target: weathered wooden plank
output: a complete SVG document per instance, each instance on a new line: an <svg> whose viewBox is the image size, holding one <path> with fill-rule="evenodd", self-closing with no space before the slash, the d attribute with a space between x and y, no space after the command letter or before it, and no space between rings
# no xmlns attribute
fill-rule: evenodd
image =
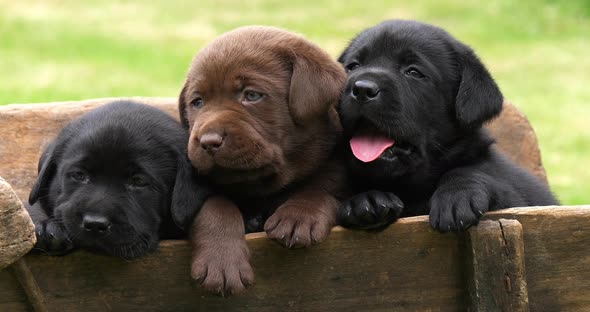
<svg viewBox="0 0 590 312"><path fill-rule="evenodd" d="M485 126L493 135L499 148L515 162L527 169L542 180L547 182L546 173L542 164L541 155L536 135L526 116L512 105L509 101L505 101L503 110L499 116Z"/></svg>
<svg viewBox="0 0 590 312"><path fill-rule="evenodd" d="M472 227L469 231L469 257L472 268L472 272L469 285L471 306L469 311L480 312L504 311L509 312L529 312L524 253L523 232L522 225L516 220L500 219L496 221L483 221L476 227Z"/></svg>
<svg viewBox="0 0 590 312"><path fill-rule="evenodd" d="M590 311L590 206L585 206L562 206L517 208L502 210L486 214L485 219L496 220L501 218L516 219L522 224L525 250L525 261L530 311Z"/></svg>
<svg viewBox="0 0 590 312"><path fill-rule="evenodd" d="M25 259L23 258L18 260L11 266L13 273L21 287L27 296L27 300L35 312L47 312L48 310L46 302L44 298L44 294L37 284L35 277L30 270Z"/></svg>
<svg viewBox="0 0 590 312"><path fill-rule="evenodd" d="M26 260L44 294L50 309L68 311L84 309L88 311L121 310L139 309L149 311L201 310L206 311L318 311L323 310L362 311L455 311L466 310L468 306L468 239L461 234L439 234L430 229L426 216L403 219L381 233L352 232L336 228L327 241L310 249L287 250L266 239L264 234L257 233L248 235L248 242L252 252L252 261L257 277L256 284L242 296L229 298L215 297L204 292L189 279L190 245L183 241L163 241L157 253L140 260L129 262L106 256L80 252L63 257L51 257L40 255L27 255ZM590 311L590 228L590 206L566 207L559 206L510 209L489 213L483 218L488 220L517 219L522 225L530 311ZM8 269L0 271L0 311L22 311L25 294L17 286Z"/></svg>
<svg viewBox="0 0 590 312"><path fill-rule="evenodd" d="M463 275L464 261L460 253L464 241L454 234L441 235L432 231L426 222L413 220L403 220L382 233L352 232L336 228L327 241L310 249L288 250L267 239L264 234L249 234L248 239L257 282L241 296L229 298L214 297L200 289L189 279L190 245L183 241L167 241L162 243L157 253L140 260L128 262L112 257L79 252L63 257L52 257L30 254L26 259L44 294L51 311L95 311L115 310L170 311L188 310L220 311L456 311L466 305L465 279Z"/></svg>
<svg viewBox="0 0 590 312"><path fill-rule="evenodd" d="M32 307L30 305L27 297L24 291L20 286L18 281L13 274L11 269L7 268L3 269L0 269L0 311L20 312L27 311L31 311Z"/></svg>
<svg viewBox="0 0 590 312"><path fill-rule="evenodd" d="M36 241L34 226L32 221L19 199L9 184L0 176L0 269L4 268L18 259L32 249Z"/></svg>

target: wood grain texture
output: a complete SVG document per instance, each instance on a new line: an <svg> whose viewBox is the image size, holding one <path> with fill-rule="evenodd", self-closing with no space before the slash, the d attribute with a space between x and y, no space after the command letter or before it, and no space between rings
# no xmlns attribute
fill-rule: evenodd
<svg viewBox="0 0 590 312"><path fill-rule="evenodd" d="M115 258L78 251L65 257L52 257L40 255L27 255L26 260L51 310L60 311L79 311L83 306L86 311L130 310L155 311L201 310L207 311L463 311L468 309L469 259L470 252L466 234L440 234L430 229L427 216L404 218L381 233L356 232L335 228L327 241L310 249L287 250L267 239L264 233L248 234L247 239L252 252L252 263L257 276L256 284L239 297L223 298L213 296L202 291L189 279L190 247L186 241L163 241L157 253L136 261L128 262ZM526 275L530 311L590 311L590 213L590 206L556 206L507 209L486 214L484 220L514 219L521 223L524 246ZM0 271L0 311L24 311L30 309L25 295L8 268Z"/></svg>
<svg viewBox="0 0 590 312"><path fill-rule="evenodd" d="M30 270L25 259L21 258L11 265L12 271L14 276L27 296L27 300L31 307L37 312L47 312L48 310L46 302L44 298L43 291L39 287L36 281L35 277Z"/></svg>
<svg viewBox="0 0 590 312"><path fill-rule="evenodd" d="M133 98L108 98L69 102L60 102L40 104L16 104L0 106L0 131L3 135L0 145L0 173L12 186L22 200L28 199L28 194L37 175L37 165L39 157L44 148L51 142L67 122L94 108L114 100L123 99L129 99L152 105L164 110L178 120L177 98L159 98L135 97ZM545 171L542 166L541 157L535 134L527 119L514 105L506 100L502 114L487 126L497 140L499 148L519 164L546 181Z"/></svg>
<svg viewBox="0 0 590 312"><path fill-rule="evenodd" d="M529 306L531 311L590 311L590 206L562 206L517 208L502 210L486 214L485 219L496 220L502 218L518 220L522 224L524 242L526 271L528 288Z"/></svg>
<svg viewBox="0 0 590 312"><path fill-rule="evenodd" d="M547 183L547 178L545 170L542 164L541 154L536 135L528 120L529 119L509 101L505 101L503 110L500 115L486 126L496 140L498 148L502 151L518 164L522 166Z"/></svg>
<svg viewBox="0 0 590 312"><path fill-rule="evenodd" d="M190 245L184 241L163 241L157 253L136 261L128 262L112 257L79 252L63 257L52 257L40 255L27 255L26 260L43 292L50 311L128 311L181 311L185 310L208 311L422 311L434 309L438 311L455 311L466 304L465 281L462 271L464 266L460 251L463 243L456 234L443 235L433 232L423 220L403 220L382 233L352 232L336 228L328 240L310 249L288 250L267 239L265 234L256 233L246 236L252 252L252 263L257 275L256 283L241 296L226 298L209 295L190 280ZM14 298L16 291L6 291L7 284L0 281L0 293L10 293L13 300L7 303L0 301L0 311L20 311L14 308L24 300ZM1 271L0 280L4 281L7 271Z"/></svg>
<svg viewBox="0 0 590 312"><path fill-rule="evenodd" d="M0 269L9 265L27 253L34 245L36 241L34 226L31 219L17 196L8 183L0 176Z"/></svg>
<svg viewBox="0 0 590 312"><path fill-rule="evenodd" d="M469 279L470 299L471 305L469 311L482 312L504 311L509 312L529 312L528 292L526 279L525 260L522 225L516 220L506 219L500 219L496 221L484 220L476 227L469 228L469 249L468 254L472 269Z"/></svg>
<svg viewBox="0 0 590 312"><path fill-rule="evenodd" d="M27 296L16 277L13 274L11 268L6 268L4 269L0 269L0 311L13 311L17 312L24 311L31 311L32 307L29 303Z"/></svg>

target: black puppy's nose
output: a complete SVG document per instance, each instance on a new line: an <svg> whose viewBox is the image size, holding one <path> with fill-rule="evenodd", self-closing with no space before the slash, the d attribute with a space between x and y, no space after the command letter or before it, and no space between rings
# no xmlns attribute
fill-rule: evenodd
<svg viewBox="0 0 590 312"><path fill-rule="evenodd" d="M223 136L218 133L214 132L210 132L202 135L199 140L202 149L210 153L214 153L220 148L223 143Z"/></svg>
<svg viewBox="0 0 590 312"><path fill-rule="evenodd" d="M109 230L111 223L106 217L98 215L84 215L82 222L84 227L85 231L97 233L103 233Z"/></svg>
<svg viewBox="0 0 590 312"><path fill-rule="evenodd" d="M352 97L360 101L367 101L376 98L380 91L379 86L375 83L371 81L367 80L359 80L355 81L352 87Z"/></svg>

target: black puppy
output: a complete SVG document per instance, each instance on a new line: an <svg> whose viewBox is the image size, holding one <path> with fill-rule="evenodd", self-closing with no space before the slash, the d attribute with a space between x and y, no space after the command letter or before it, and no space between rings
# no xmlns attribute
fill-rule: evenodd
<svg viewBox="0 0 590 312"><path fill-rule="evenodd" d="M39 173L30 195L28 208L35 224L37 235L36 249L52 254L63 254L76 247L94 249L127 259L136 258L156 249L159 238L179 238L183 235L181 229L187 227L202 204L208 192L196 176L188 159L186 150L188 136L180 124L164 112L149 106L131 102L119 101L100 107L69 123L43 153L39 162Z"/></svg>
<svg viewBox="0 0 590 312"><path fill-rule="evenodd" d="M393 20L384 22L359 34L338 58L348 72L347 85L338 110L350 146L347 150L348 164L361 192L347 201L340 213L340 222L344 227L364 229L380 229L395 221L398 217L429 214L432 227L442 232L466 229L476 223L485 212L508 207L559 204L547 186L500 154L493 145L493 141L482 128L482 124L499 114L502 109L503 97L495 82L471 49L455 39L442 29L414 21Z"/></svg>

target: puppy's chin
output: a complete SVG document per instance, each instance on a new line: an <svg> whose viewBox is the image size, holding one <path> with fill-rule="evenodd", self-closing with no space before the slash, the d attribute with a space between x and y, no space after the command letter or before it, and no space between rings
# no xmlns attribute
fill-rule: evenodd
<svg viewBox="0 0 590 312"><path fill-rule="evenodd" d="M100 249L108 254L122 258L126 260L131 260L139 258L148 254L156 250L158 245L158 238L144 236L139 234L130 240L119 244L113 244L110 242L106 242L103 244L99 244L102 248Z"/></svg>
<svg viewBox="0 0 590 312"><path fill-rule="evenodd" d="M126 225L121 228L114 229L109 233L107 233L103 236L86 235L83 231L76 231L72 233L73 240L76 245L86 249L104 253L114 256L122 258L126 260L131 260L139 258L157 249L159 238L152 235L141 234L132 229L130 225Z"/></svg>
<svg viewBox="0 0 590 312"><path fill-rule="evenodd" d="M133 225L121 220L115 221L105 233L94 233L85 231L81 219L78 209L73 209L74 205L80 206L80 203L73 203L67 202L56 207L55 212L57 217L63 221L63 225L65 229L75 246L119 257L128 260L139 258L153 251L157 248L159 240L157 227L152 229L146 228L143 233L137 230Z"/></svg>
<svg viewBox="0 0 590 312"><path fill-rule="evenodd" d="M199 174L212 176L212 180L216 178L212 173L217 170L239 173L246 173L250 171L263 171L273 167L273 165L278 163L279 161L273 148L256 147L256 151L242 149L222 148L214 153L210 153L204 150L199 146L192 146L189 142L189 158L192 164L197 170Z"/></svg>
<svg viewBox="0 0 590 312"><path fill-rule="evenodd" d="M282 150L278 145L268 142L257 135L250 134L230 133L225 138L220 147L213 151L203 148L199 142L191 136L188 148L188 155L191 162L197 170L199 174L207 176L215 183L223 185L252 184L276 175L280 172L284 162Z"/></svg>

